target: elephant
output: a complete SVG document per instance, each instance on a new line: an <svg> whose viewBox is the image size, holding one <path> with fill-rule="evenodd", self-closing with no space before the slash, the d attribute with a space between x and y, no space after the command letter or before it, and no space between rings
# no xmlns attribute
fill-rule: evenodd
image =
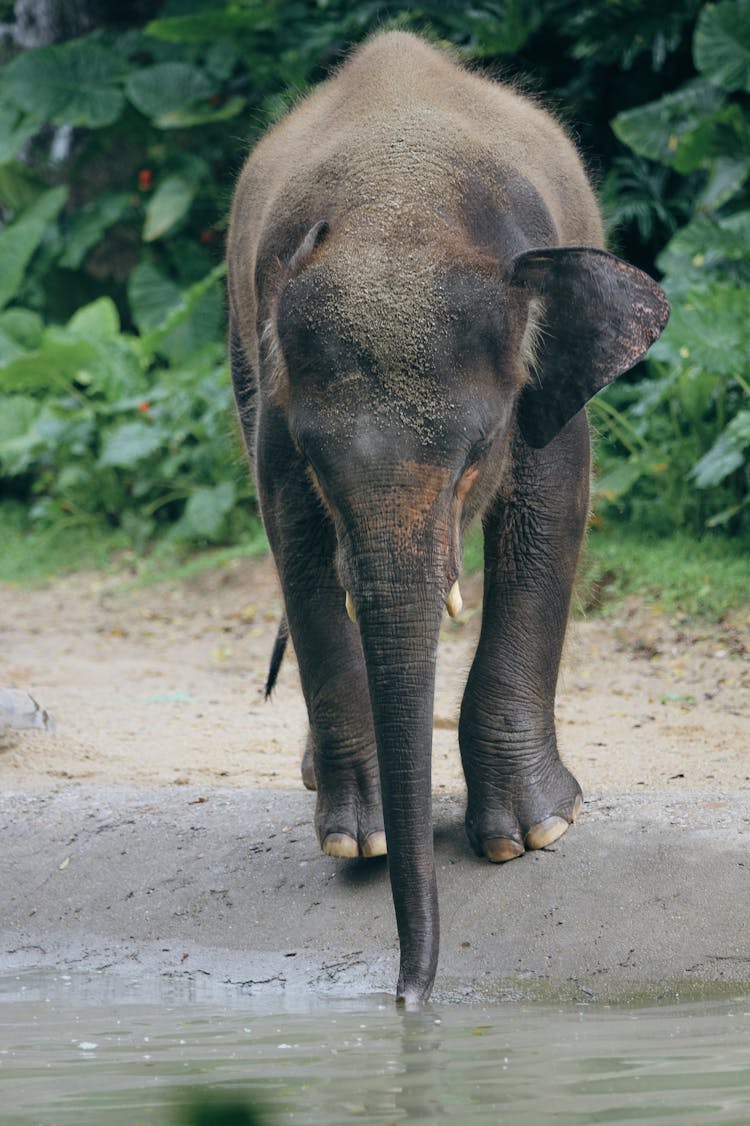
<svg viewBox="0 0 750 1126"><path fill-rule="evenodd" d="M534 100L460 65L449 52L405 31L374 35L259 140L240 173L231 208L227 245L230 361L237 412L255 475L259 505L278 573L309 719L302 778L316 793L315 829L323 852L335 857L387 857L400 949L397 1001L416 1008L429 998L437 969L439 930L431 810L431 755L436 654L443 613L459 614L463 532L472 519L482 519L484 542L484 588L481 632L461 706L458 739L467 788L466 831L477 855L499 863L551 844L574 822L582 801L580 786L558 756L554 715L556 684L578 554L588 519L590 459L586 401L643 357L670 315L665 294L649 276L607 252L596 198L576 149L559 123Z"/></svg>

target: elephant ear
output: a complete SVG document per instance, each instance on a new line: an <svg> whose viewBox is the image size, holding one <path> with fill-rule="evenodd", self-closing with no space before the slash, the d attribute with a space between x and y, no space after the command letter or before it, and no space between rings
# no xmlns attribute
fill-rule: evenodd
<svg viewBox="0 0 750 1126"><path fill-rule="evenodd" d="M594 248L562 247L523 252L512 260L508 280L510 288L523 296L528 309L533 298L543 306L531 381L523 390L518 405L519 426L526 442L537 449L547 445L594 394L638 362L661 333L669 317L669 305L663 290L645 273L605 251Z"/></svg>

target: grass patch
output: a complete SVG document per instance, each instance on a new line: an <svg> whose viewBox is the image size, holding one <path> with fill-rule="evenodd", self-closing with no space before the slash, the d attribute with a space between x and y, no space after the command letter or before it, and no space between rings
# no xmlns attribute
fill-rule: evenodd
<svg viewBox="0 0 750 1126"><path fill-rule="evenodd" d="M0 581L22 584L35 584L52 576L80 570L110 570L116 558L122 559L128 555L129 541L122 531L110 529L93 522L73 521L44 528L28 524L24 506L8 502L0 505Z"/></svg>
<svg viewBox="0 0 750 1126"><path fill-rule="evenodd" d="M214 547L201 550L193 547L188 555L183 549L178 551L170 543L160 543L152 554L138 561L134 585L140 586L163 582L176 583L189 580L205 572L225 566L234 560L259 556L268 552L268 544L260 520L241 544L228 547Z"/></svg>
<svg viewBox="0 0 750 1126"><path fill-rule="evenodd" d="M165 539L156 542L148 555L139 555L134 551L129 537L119 529L110 529L96 521L69 521L48 527L29 525L24 507L13 503L3 503L0 509L0 581L21 585L33 585L63 574L92 570L116 574L129 572L135 585L164 581L182 581L211 568L225 565L233 559L261 554L267 549L267 543L259 520L242 544L226 547L189 548Z"/></svg>
<svg viewBox="0 0 750 1126"><path fill-rule="evenodd" d="M586 613L607 613L617 608L627 595L637 595L669 615L682 614L691 619L716 621L739 614L750 614L750 542L715 537L697 540L680 532L660 537L609 525L604 530L592 529L582 551L578 573L575 608ZM464 541L464 570L477 573L483 569L482 525L476 524L469 529Z"/></svg>
<svg viewBox="0 0 750 1126"><path fill-rule="evenodd" d="M667 614L682 614L690 618L715 621L747 611L750 605L750 543L714 538L695 539L679 533L657 538L610 526L605 530L592 530L583 551L579 573L579 601L587 611L600 610L605 613L629 594L637 594Z"/></svg>

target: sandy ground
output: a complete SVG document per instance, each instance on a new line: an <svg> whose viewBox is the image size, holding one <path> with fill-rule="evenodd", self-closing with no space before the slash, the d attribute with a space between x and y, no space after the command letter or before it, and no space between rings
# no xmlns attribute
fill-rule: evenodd
<svg viewBox="0 0 750 1126"><path fill-rule="evenodd" d="M209 785L297 787L306 720L293 653L288 651L272 701L263 700L263 686L281 606L273 565L265 559L234 562L186 582L130 590L123 576L78 575L33 590L0 586L0 686L28 689L57 719L57 732L6 732L0 735L0 789L40 790L77 782L137 785ZM750 618L747 613L705 631L672 621L635 600L610 617L575 621L569 631L558 699L558 731L562 755L588 795L638 790L750 790ZM457 713L479 629L481 589L478 580L463 582L465 609L458 624L446 618L440 656L435 713L434 789L460 791L463 783L457 746Z"/></svg>
<svg viewBox="0 0 750 1126"><path fill-rule="evenodd" d="M268 560L237 562L189 581L129 589L123 577L75 576L35 589L0 588L0 686L27 689L56 717L57 731L6 731L0 738L0 973L44 966L103 974L156 975L249 990L393 991L398 945L384 862L338 861L320 854L312 828L314 797L301 787L299 763L306 725L293 654L287 656L272 702L263 701L263 685L280 609L278 586ZM557 709L562 754L583 785L586 801L577 825L551 847L498 867L475 859L464 835L456 717L479 626L480 583L467 580L463 618L445 622L435 710L435 838L442 935L436 998L652 999L750 986L747 904L750 900L750 662L747 614L705 630L668 619L635 600L608 617L575 622L570 631Z"/></svg>

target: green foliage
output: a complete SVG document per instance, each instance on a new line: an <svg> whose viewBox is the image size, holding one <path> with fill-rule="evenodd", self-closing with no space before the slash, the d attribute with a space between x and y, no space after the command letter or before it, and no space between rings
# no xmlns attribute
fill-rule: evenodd
<svg viewBox="0 0 750 1126"><path fill-rule="evenodd" d="M602 474L596 489L604 516L613 509L652 529L686 528L696 533L719 528L739 534L750 531L750 202L746 189L750 172L750 120L745 102L731 93L747 88L750 38L750 4L745 0L728 0L702 9L693 36L693 55L702 75L654 102L622 113L612 122L616 133L640 155L680 172L692 198L689 221L675 232L657 259L672 306L672 316L662 338L651 348L645 380L613 386L591 406L592 416L607 439L598 446Z"/></svg>
<svg viewBox="0 0 750 1126"><path fill-rule="evenodd" d="M652 160L678 167L680 163L681 147L686 139L694 140L696 130L722 106L722 95L708 82L696 79L685 84L680 90L666 95L658 101L620 114L613 121L613 129L623 142L640 155Z"/></svg>
<svg viewBox="0 0 750 1126"><path fill-rule="evenodd" d="M162 181L150 200L146 209L143 237L144 241L149 242L161 237L183 218L189 209L195 194L195 188L183 177L172 175Z"/></svg>
<svg viewBox="0 0 750 1126"><path fill-rule="evenodd" d="M741 89L750 92L750 5L732 0L725 0L717 5L709 4L702 11L697 25L693 46L696 66L712 82L728 91Z"/></svg>
<svg viewBox="0 0 750 1126"><path fill-rule="evenodd" d="M230 388L221 343L212 343L177 367L165 367L158 359L206 292L206 282L200 282L179 299L160 330L137 337L121 332L117 310L111 298L101 298L76 312L64 327L47 326L35 337L28 322L10 326L0 321L14 347L0 367L0 385L5 391L0 432L0 470L12 494L30 503L32 518L48 523L105 521L126 531L135 547L142 548L162 525L171 540L186 542L220 542L237 537L248 524L249 485L239 447L233 432Z"/></svg>
<svg viewBox="0 0 750 1126"><path fill-rule="evenodd" d="M0 540L2 547L0 554L0 582L25 586L43 581L54 575L82 569L105 569L112 563L125 560L129 563L136 563L127 534L121 529L109 527L99 522L79 522L71 521L42 524L39 520L30 524L25 504L5 498L0 507Z"/></svg>
<svg viewBox="0 0 750 1126"><path fill-rule="evenodd" d="M224 317L222 241L231 183L247 145L298 96L326 75L345 49L381 27L399 26L454 44L463 57L519 75L553 100L581 132L583 150L600 158L605 211L622 253L645 267L662 269L673 306L672 322L638 382L622 380L591 408L599 431L600 497L604 518L618 512L662 528L681 523L696 530L743 531L748 527L748 283L750 279L750 135L746 100L750 71L749 1L650 0L479 0L473 5L428 0L409 6L377 0L181 0L150 6L156 17L145 26L106 25L69 42L8 54L0 75L0 483L38 528L115 527L141 548L164 536L178 542L230 542L244 530L252 512L250 486L234 437L228 375L223 359Z"/></svg>
<svg viewBox="0 0 750 1126"><path fill-rule="evenodd" d="M67 193L65 188L54 188L39 195L34 202L0 232L0 308L6 305L15 296L23 281L28 264L42 240L49 224L56 216L64 205Z"/></svg>
<svg viewBox="0 0 750 1126"><path fill-rule="evenodd" d="M241 111L246 100L231 88L239 57L232 43L216 41L178 53L137 31L96 32L76 41L21 52L3 67L0 123L0 293L0 437L0 474L4 497L24 504L31 522L45 527L106 526L121 528L140 549L158 534L179 542L217 542L237 538L252 518L251 490L234 427L228 372L225 364L220 227L227 191L214 170L236 162L237 140L227 132L214 137L207 130ZM50 142L55 126L74 127L69 153L53 157Z"/></svg>
<svg viewBox="0 0 750 1126"><path fill-rule="evenodd" d="M649 535L638 529L620 528L616 537L594 529L585 541L578 577L578 605L587 609L616 610L626 596L636 593L647 597L652 606L685 619L726 622L736 620L738 628L743 629L748 622L747 557L726 537L706 537L700 541L678 530L666 537L659 532Z"/></svg>
<svg viewBox="0 0 750 1126"><path fill-rule="evenodd" d="M125 63L118 54L96 42L75 40L62 45L41 47L18 55L5 69L2 86L5 97L40 123L47 122L58 125L75 125L99 128L115 122L123 109L123 94L120 86L125 70Z"/></svg>

